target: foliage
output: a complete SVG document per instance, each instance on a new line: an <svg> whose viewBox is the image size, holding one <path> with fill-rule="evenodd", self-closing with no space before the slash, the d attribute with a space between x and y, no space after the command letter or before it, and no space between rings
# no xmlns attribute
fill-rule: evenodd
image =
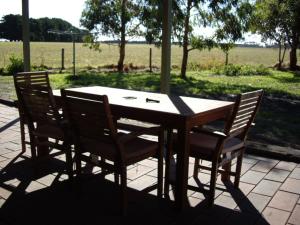
<svg viewBox="0 0 300 225"><path fill-rule="evenodd" d="M159 47L161 45L162 37L162 27L163 5L163 1L159 0L144 0L139 3L142 4L142 10L139 18L141 22L146 29L143 33L147 43L154 44ZM182 38L180 33L183 28L183 24L184 16L180 8L180 1L176 0L172 0L172 15L173 13L172 22L172 32L171 36L172 40L176 42Z"/></svg>
<svg viewBox="0 0 300 225"><path fill-rule="evenodd" d="M283 45L286 49L286 42L291 46L290 55L290 69L294 70L297 69L297 57L296 50L299 44L300 32L300 0L257 0L255 5L255 9L252 20L252 30L262 35L264 41L268 40L275 41L280 47ZM281 59L285 56L281 56L281 52L279 52L279 64L281 64L283 60ZM278 50L281 51L281 48Z"/></svg>
<svg viewBox="0 0 300 225"><path fill-rule="evenodd" d="M181 74L182 78L186 79L186 70L188 62L189 52L196 49L201 50L215 48L213 37L218 42L226 40L233 42L241 38L244 31L248 30L248 22L252 9L247 0L240 1L230 0L221 1L191 0L172 0L173 12L173 37L179 42L183 49L183 53L181 67ZM161 29L162 29L160 12L162 7L162 1L152 0L147 0L145 8L145 15L143 19L146 21L144 25L147 29L146 37L148 37L150 43L153 43L153 40L160 41L156 39L161 38ZM196 36L193 31L193 25L202 26L206 26L209 24L216 28L216 34L212 37L204 39L202 36ZM152 15L158 15L158 19L153 19Z"/></svg>
<svg viewBox="0 0 300 225"><path fill-rule="evenodd" d="M204 63L189 62L187 68L188 71L205 71L214 69L223 65L219 62L213 61L213 60L211 61L207 61Z"/></svg>
<svg viewBox="0 0 300 225"><path fill-rule="evenodd" d="M95 38L90 38L92 48L93 47L99 47L95 44L95 40L98 35L104 35L112 37L120 41L118 43L120 51L118 63L118 69L120 72L124 70L123 69L125 54L126 37L132 37L140 34L140 24L137 19L140 13L140 9L139 5L136 1L124 0L110 0L102 1L86 0L85 4L85 8L82 13L81 21L81 25L85 27L90 31L95 32L92 34Z"/></svg>
<svg viewBox="0 0 300 225"><path fill-rule="evenodd" d="M231 1L229 0L225 6L221 7L222 3L217 4L214 6L210 16L212 21L212 25L216 28L215 37L218 42L233 43L238 40L243 38L243 33L249 30L252 16L253 8L252 4L248 0L236 1Z"/></svg>
<svg viewBox="0 0 300 225"><path fill-rule="evenodd" d="M262 65L257 66L243 65L237 65L229 64L227 65L214 68L213 72L218 75L235 76L246 76L265 75L263 76L269 75L271 74L268 68L267 68Z"/></svg>
<svg viewBox="0 0 300 225"><path fill-rule="evenodd" d="M22 72L24 69L24 64L23 59L16 57L14 55L9 58L10 62L10 63L7 67L6 69L8 74L15 74L19 72Z"/></svg>
<svg viewBox="0 0 300 225"><path fill-rule="evenodd" d="M90 49L94 49L96 51L101 52L100 43L100 42L96 40L98 38L92 35L87 35L83 37L84 42L84 46L89 48Z"/></svg>
<svg viewBox="0 0 300 225"><path fill-rule="evenodd" d="M68 42L72 41L72 37L69 35L58 35L47 32L50 30L63 31L69 31L71 30L77 33L85 34L86 32L85 30L81 30L73 26L69 23L61 19L55 18L51 18L44 17L46 18L42 18L36 19L30 18L29 22L30 28L30 41L43 41ZM22 15L16 15L10 14L2 17L0 25L0 38L4 38L13 41L17 41L22 40ZM75 39L78 42L82 42L82 36L76 36Z"/></svg>
<svg viewBox="0 0 300 225"><path fill-rule="evenodd" d="M42 71L52 69L52 68L47 66L43 64L39 64L41 65L33 65L31 66L33 71Z"/></svg>
<svg viewBox="0 0 300 225"><path fill-rule="evenodd" d="M200 51L205 50L203 49L208 49L209 51L213 48L218 46L218 45L213 39L209 38L205 38L202 36L195 36L191 35L190 42L191 49L187 49L190 51L196 49Z"/></svg>
<svg viewBox="0 0 300 225"><path fill-rule="evenodd" d="M234 43L230 42L228 43L219 43L218 46L225 54L225 65L228 65L228 60L229 52L233 47L234 49Z"/></svg>
<svg viewBox="0 0 300 225"><path fill-rule="evenodd" d="M19 15L14 15L11 14L3 16L0 22L0 38L4 38L9 40L11 41L15 41L22 40L22 17Z"/></svg>

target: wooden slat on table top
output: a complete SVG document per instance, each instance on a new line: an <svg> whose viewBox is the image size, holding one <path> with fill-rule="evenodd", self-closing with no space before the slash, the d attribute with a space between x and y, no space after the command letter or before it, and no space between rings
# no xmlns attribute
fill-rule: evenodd
<svg viewBox="0 0 300 225"><path fill-rule="evenodd" d="M215 100L204 99L191 97L175 96L169 96L165 94L147 92L130 90L97 86L93 86L91 87L86 87L74 88L70 89L70 90L94 94L103 95L107 95L109 99L109 103L113 105L118 105L135 108L139 108L143 109L163 112L175 114L187 115L191 115L200 113L210 111L217 108L221 108L229 106L233 104L232 102ZM55 96L60 96L60 91L55 89L53 92ZM146 98L160 101L159 103L155 102L146 102Z"/></svg>

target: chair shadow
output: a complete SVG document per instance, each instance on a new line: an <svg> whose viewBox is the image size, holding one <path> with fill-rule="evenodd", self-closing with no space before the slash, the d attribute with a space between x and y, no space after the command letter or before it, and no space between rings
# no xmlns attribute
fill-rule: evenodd
<svg viewBox="0 0 300 225"><path fill-rule="evenodd" d="M32 181L35 181L44 176L57 172L57 167L64 167L63 162L59 160L54 160L46 166L43 165L43 170L35 174L31 168L30 160L23 160L15 162L9 165L1 171L0 178L0 187L11 193L2 206L0 210L0 224L18 225L27 224L93 224L170 224L174 223L174 213L171 201L160 200L156 197L147 193L128 188L128 216L122 217L120 213L120 197L119 188L112 182L103 178L102 174L88 175L78 178L74 178L73 182L66 180L61 181L57 176L50 186L34 191L29 192L25 191ZM20 182L16 185L11 185L10 181L15 180Z"/></svg>
<svg viewBox="0 0 300 225"><path fill-rule="evenodd" d="M4 126L0 127L0 132L2 132L14 125L20 121L20 120L19 116L18 118L14 119L11 121L5 124Z"/></svg>
<svg viewBox="0 0 300 225"><path fill-rule="evenodd" d="M177 212L174 208L174 202L167 199L158 200L157 197L143 191L128 188L128 214L125 218L120 215L119 198L119 188L112 182L103 178L102 174L85 175L81 179L77 178L71 183L67 180L61 180L62 172L56 173L64 170L64 162L56 159L52 159L48 162L42 165L42 169L35 173L29 159L21 159L22 155L17 159L13 159L11 164L9 164L0 172L0 187L11 193L2 206L0 210L0 223L12 225L58 224L70 224L74 225L87 224L163 224L247 224L252 225L259 220L261 224L268 224L261 215L243 193L239 189L235 189L231 183L224 183L226 188L236 202L240 210L238 211L216 205L210 208L205 200L201 201L197 206L188 208L182 212ZM50 174L56 174L54 179L49 186L41 189L29 192L27 189L31 182ZM14 185L9 182L17 179L20 182Z"/></svg>
<svg viewBox="0 0 300 225"><path fill-rule="evenodd" d="M190 208L182 213L178 215L176 224L191 224L195 225L200 224L210 225L208 224L216 225L220 224L227 225L267 225L269 224L262 215L256 208L243 192L239 189L235 188L231 181L223 182L223 188L217 187L217 189L227 192L233 199L236 202L237 206L234 210L226 207L221 206L215 203L213 206L209 206L208 200L208 196L204 195L205 199L200 202L195 206ZM198 188L203 189L209 185L203 184L198 178L194 178ZM189 201L187 204L191 205Z"/></svg>

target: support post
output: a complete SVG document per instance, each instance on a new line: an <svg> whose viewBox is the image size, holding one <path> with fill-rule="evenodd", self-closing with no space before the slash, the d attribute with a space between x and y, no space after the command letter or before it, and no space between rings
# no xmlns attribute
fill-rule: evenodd
<svg viewBox="0 0 300 225"><path fill-rule="evenodd" d="M62 48L61 51L61 70L64 70L65 69L64 64L64 48Z"/></svg>
<svg viewBox="0 0 300 225"><path fill-rule="evenodd" d="M152 49L150 46L149 59L149 67L150 73L154 72L152 70Z"/></svg>
<svg viewBox="0 0 300 225"><path fill-rule="evenodd" d="M171 3L172 5L172 0L163 0L163 25L162 44L161 65L161 83L160 90L161 88L161 93L170 94L170 75L171 55L171 36L172 18L171 10L172 8Z"/></svg>
<svg viewBox="0 0 300 225"><path fill-rule="evenodd" d="M73 35L73 76L75 76L75 39Z"/></svg>
<svg viewBox="0 0 300 225"><path fill-rule="evenodd" d="M30 70L30 44L29 19L29 5L28 1L30 0L22 0L22 27L23 51L24 69L25 72L29 72Z"/></svg>

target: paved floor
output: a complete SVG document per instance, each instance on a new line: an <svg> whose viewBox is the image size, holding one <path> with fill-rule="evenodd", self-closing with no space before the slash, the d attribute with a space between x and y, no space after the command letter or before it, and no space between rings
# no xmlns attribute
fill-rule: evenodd
<svg viewBox="0 0 300 225"><path fill-rule="evenodd" d="M300 224L300 164L259 157L250 155L246 155L243 162L240 190L233 189L231 184L224 184L218 179L218 189L216 196L215 205L211 208L207 208L204 195L193 191L188 191L190 208L179 214L173 208L173 202L165 199L159 202L155 196L156 190L146 193L147 187L156 183L157 165L155 159L148 159L128 168L129 204L129 213L127 217L120 217L118 211L118 190L114 184L112 175L102 176L99 169L94 167L93 171L96 175L80 181L75 180L75 184L71 185L66 181L66 176L59 168L63 168L63 158L59 157L42 165L43 169L39 174L33 172L29 158L29 150L20 156L20 142L18 114L15 108L8 107L0 104L0 216L0 224L128 224L247 224L251 225L266 224ZM209 183L209 173L200 172L198 177L202 183ZM191 176L188 183L196 185L195 181ZM193 162L191 159L190 164L190 176L192 170ZM172 190L169 195L172 200Z"/></svg>

